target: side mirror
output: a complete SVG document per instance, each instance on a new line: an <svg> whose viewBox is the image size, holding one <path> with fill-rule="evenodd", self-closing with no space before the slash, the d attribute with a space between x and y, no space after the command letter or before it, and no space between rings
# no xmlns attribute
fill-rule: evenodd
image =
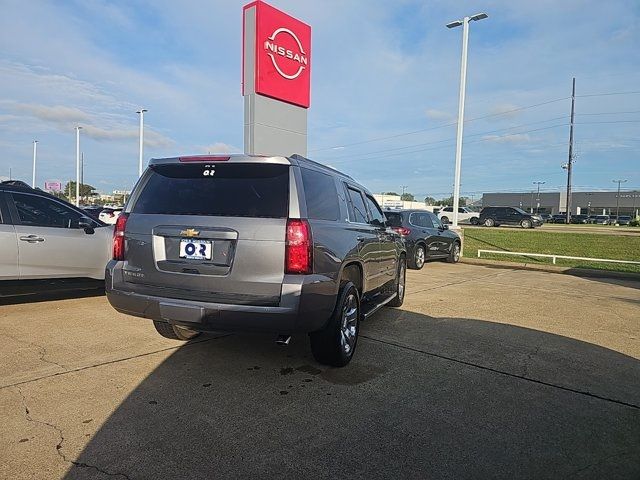
<svg viewBox="0 0 640 480"><path fill-rule="evenodd" d="M95 232L94 226L94 222L90 219L86 217L80 217L82 218L78 219L76 225L78 226L75 228L79 228L84 229L84 230L86 234L94 234Z"/></svg>
<svg viewBox="0 0 640 480"><path fill-rule="evenodd" d="M441 230L447 230L449 229L449 225L447 224L441 224Z"/></svg>

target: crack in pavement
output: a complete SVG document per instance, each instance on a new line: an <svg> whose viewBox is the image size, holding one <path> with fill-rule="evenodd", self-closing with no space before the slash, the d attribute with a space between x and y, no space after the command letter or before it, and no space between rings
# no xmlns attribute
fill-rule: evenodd
<svg viewBox="0 0 640 480"><path fill-rule="evenodd" d="M86 370L102 366L123 362L172 350L176 350L198 344L203 343L233 335L232 333L199 340L194 340L178 345L126 357L74 368L59 372L31 379L0 386L0 390L13 387L16 387L41 380Z"/></svg>
<svg viewBox="0 0 640 480"><path fill-rule="evenodd" d="M66 370L65 366L52 360L45 359L47 352L46 347L38 344L21 339L15 337L7 333L2 332L4 333L0 334L15 341L19 343L33 347L37 349L39 353L40 359L43 362L51 364L56 366L64 370Z"/></svg>
<svg viewBox="0 0 640 480"><path fill-rule="evenodd" d="M62 429L56 425L45 421L36 419L32 417L31 412L27 404L25 395L19 386L15 386L16 389L21 397L22 403L24 410L26 420L30 422L45 426L53 430L58 434L59 440L55 447L57 455L65 462L79 468L87 468L96 470L98 472L108 476L121 476L129 480L132 478L122 472L109 472L95 465L92 465L85 462L80 462L67 458L62 450L65 439Z"/></svg>
<svg viewBox="0 0 640 480"><path fill-rule="evenodd" d="M635 453L638 453L637 450L630 450L621 452L607 456L593 463L579 469L570 474L564 478L569 478L573 477L578 474L593 467L600 465L610 459L618 457L625 456Z"/></svg>
<svg viewBox="0 0 640 480"><path fill-rule="evenodd" d="M426 288L419 290L408 292L406 294L407 297L420 293L444 288L446 287L458 285L471 282L478 280L483 280L487 278L494 278L512 273L511 271L502 272L468 279L464 280Z"/></svg>
<svg viewBox="0 0 640 480"><path fill-rule="evenodd" d="M444 355L423 350L405 345L360 334L359 336L375 342L405 350L430 356L452 362L498 374L561 390L581 395L635 409L640 411L640 405L635 404L603 396L586 391L581 390L527 377L486 366Z"/></svg>

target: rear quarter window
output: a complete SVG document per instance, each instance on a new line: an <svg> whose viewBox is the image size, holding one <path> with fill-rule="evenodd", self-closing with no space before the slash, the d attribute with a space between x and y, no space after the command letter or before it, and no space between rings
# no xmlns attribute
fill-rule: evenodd
<svg viewBox="0 0 640 480"><path fill-rule="evenodd" d="M148 214L222 216L285 218L288 214L289 166L269 164L188 164L152 165L150 176L144 185L132 209L132 213Z"/></svg>
<svg viewBox="0 0 640 480"><path fill-rule="evenodd" d="M334 178L326 174L303 168L301 168L302 179L305 193L308 219L329 220L333 221L338 220L340 213L337 190Z"/></svg>

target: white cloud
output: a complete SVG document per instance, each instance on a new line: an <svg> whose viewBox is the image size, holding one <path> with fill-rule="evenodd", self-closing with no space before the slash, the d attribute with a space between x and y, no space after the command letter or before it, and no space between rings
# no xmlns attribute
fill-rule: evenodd
<svg viewBox="0 0 640 480"><path fill-rule="evenodd" d="M207 146L201 147L201 151L208 154L223 153L241 153L242 149L226 143L220 142L216 142Z"/></svg>
<svg viewBox="0 0 640 480"><path fill-rule="evenodd" d="M508 135L486 135L481 138L484 140L490 142L508 144L515 144L528 143L532 140L528 134L510 134Z"/></svg>
<svg viewBox="0 0 640 480"><path fill-rule="evenodd" d="M449 123L456 121L457 117L452 114L448 112L436 109L431 108L426 110L425 113L428 118L434 120Z"/></svg>

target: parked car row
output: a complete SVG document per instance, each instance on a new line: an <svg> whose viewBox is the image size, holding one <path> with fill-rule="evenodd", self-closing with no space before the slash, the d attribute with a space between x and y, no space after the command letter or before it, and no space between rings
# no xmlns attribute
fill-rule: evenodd
<svg viewBox="0 0 640 480"><path fill-rule="evenodd" d="M570 224L587 224L610 225L629 225L632 219L631 216L601 215L593 215L577 214L575 215L571 215L570 220ZM566 213L561 213L550 216L547 222L552 223L566 224Z"/></svg>

